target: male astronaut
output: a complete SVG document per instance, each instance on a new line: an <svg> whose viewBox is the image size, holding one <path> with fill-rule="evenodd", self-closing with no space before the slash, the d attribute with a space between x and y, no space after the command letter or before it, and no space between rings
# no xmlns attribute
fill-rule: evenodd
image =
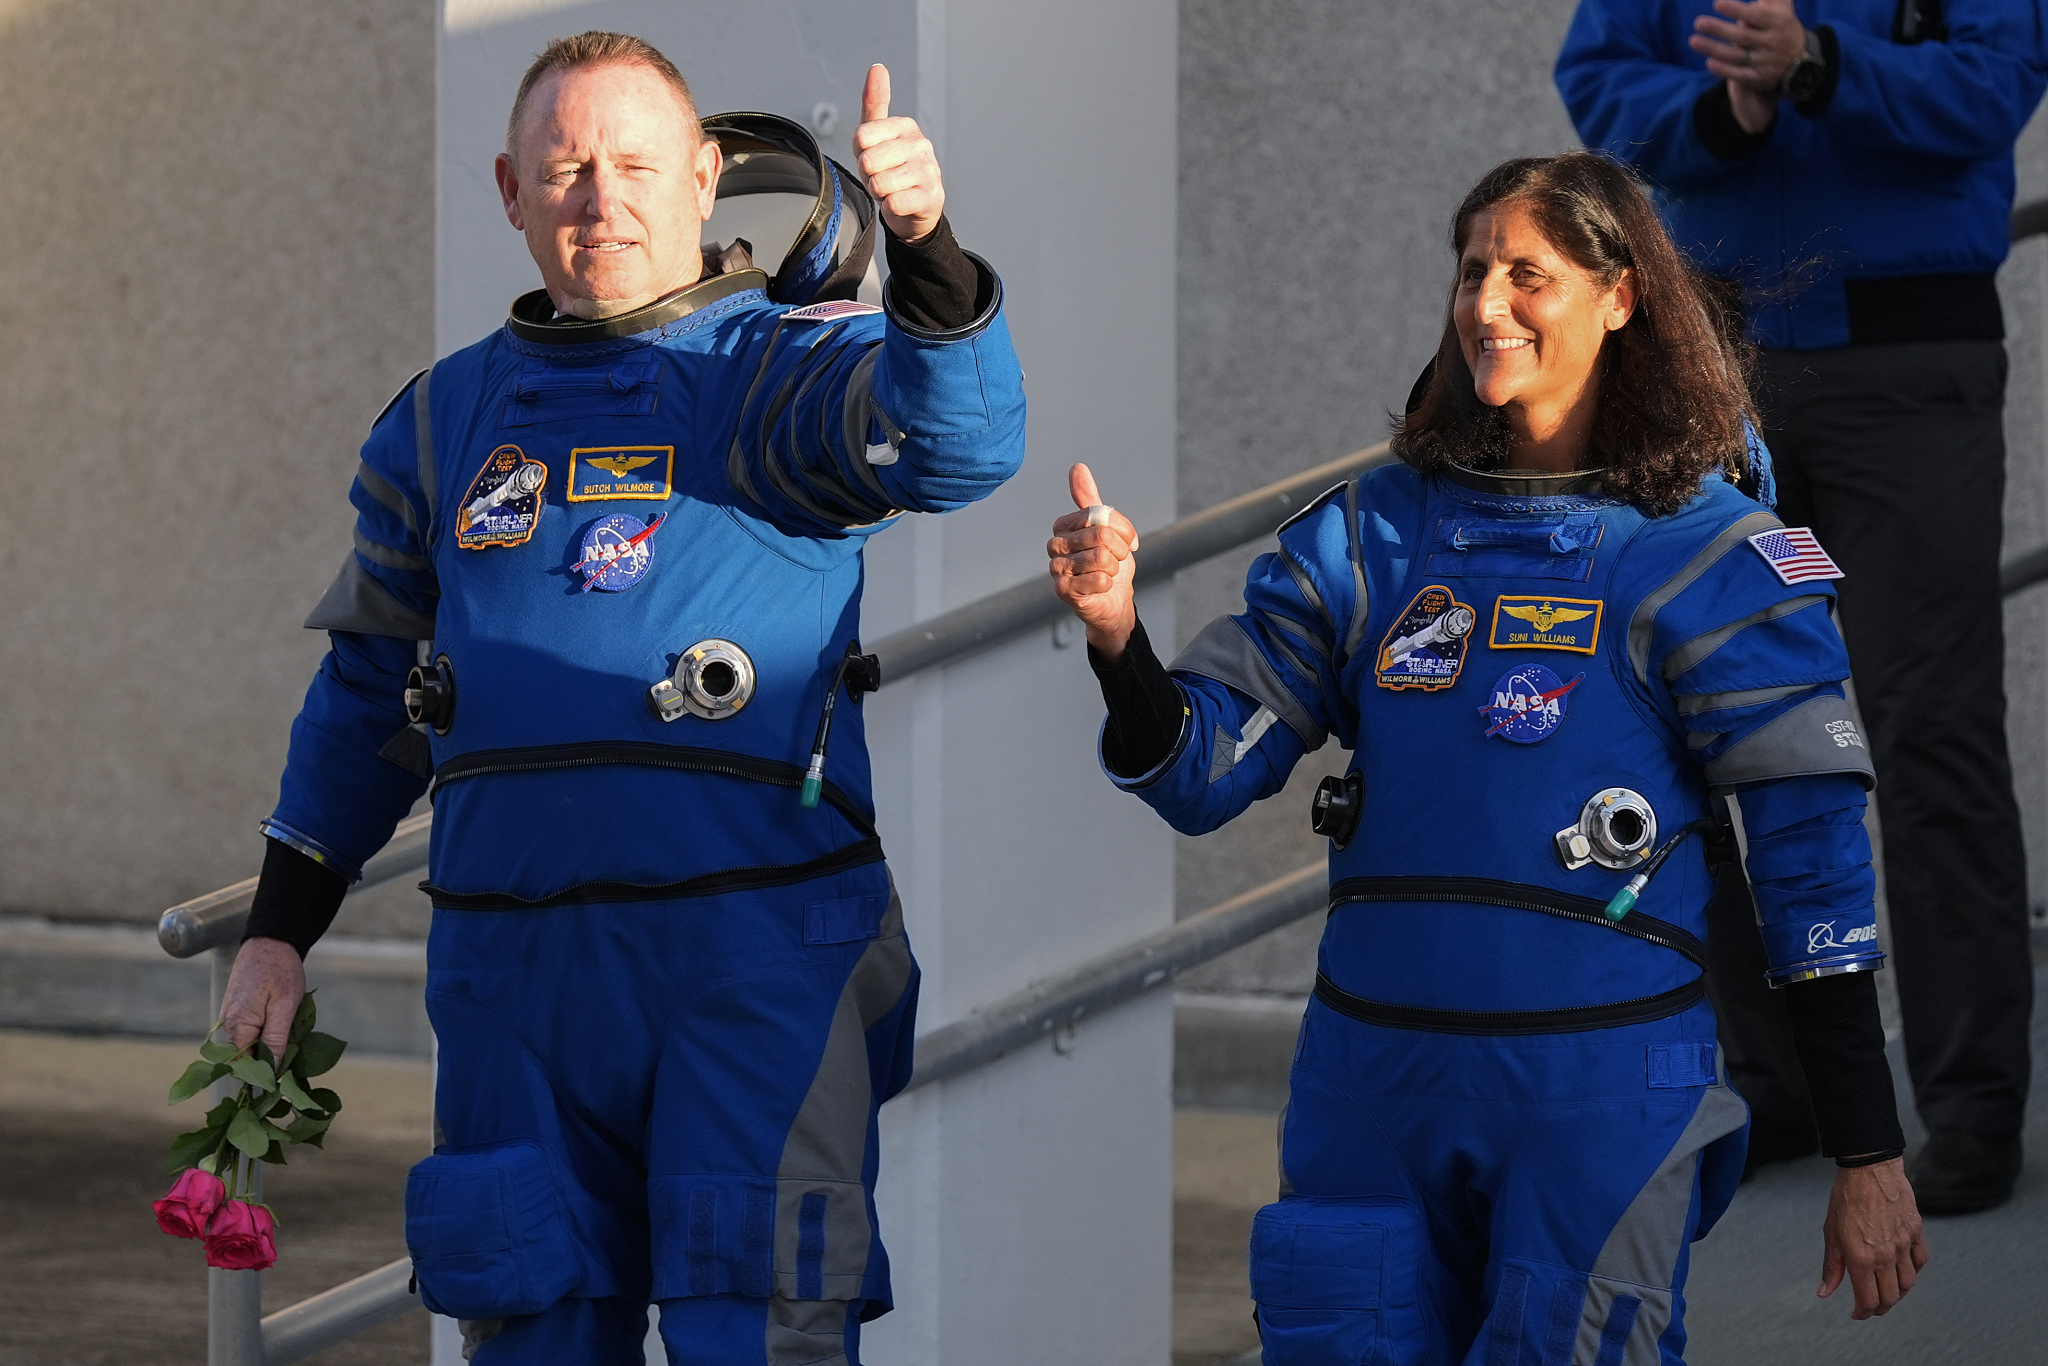
<svg viewBox="0 0 2048 1366"><path fill-rule="evenodd" d="M638 38L592 32L549 44L523 80L496 171L508 220L523 233L546 287L517 301L505 326L419 375L374 424L354 486L355 551L308 623L333 640L296 723L259 891L224 1004L230 1038L279 1046L305 985L299 959L331 921L346 887L434 778L428 1007L441 1048L436 1113L443 1140L408 1182L408 1237L424 1302L459 1319L479 1364L637 1361L650 1300L676 1364L857 1363L858 1325L890 1308L889 1266L874 1229L875 1110L908 1079L917 979L874 825L853 649L866 536L903 511L945 512L988 495L1017 469L1025 408L994 272L954 244L934 152L912 119L888 116L888 72L870 69L854 147L888 233L886 311L842 300L793 309L773 303L742 252L699 249L722 163L673 64ZM828 696L840 699L823 774L812 749Z"/></svg>

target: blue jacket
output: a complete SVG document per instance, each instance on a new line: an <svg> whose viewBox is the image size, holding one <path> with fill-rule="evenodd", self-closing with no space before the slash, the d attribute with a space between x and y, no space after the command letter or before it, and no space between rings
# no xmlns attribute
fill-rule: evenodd
<svg viewBox="0 0 2048 1366"><path fill-rule="evenodd" d="M1281 788L1298 760L1334 735L1362 780L1364 816L1353 839L1329 855L1333 905L1318 965L1335 988L1388 1007L1473 1013L1682 1009L1698 999L1711 879L1699 840L1684 842L1617 928L1602 912L1634 867L1569 866L1560 841L1597 794L1624 787L1648 800L1661 844L1707 813L1710 791L1738 794L1749 838L1748 859L1773 977L1787 979L1875 965L1874 882L1861 821L1871 764L1842 686L1850 673L1826 578L1786 583L1763 554L1779 521L1716 477L1681 511L1655 519L1599 492L1598 476L1423 475L1391 465L1330 493L1280 531L1278 548L1252 564L1242 614L1210 623L1171 666L1187 705L1180 745L1149 774L1115 780L1188 834L1210 831Z"/></svg>
<svg viewBox="0 0 2048 1366"><path fill-rule="evenodd" d="M735 869L790 881L858 868L864 882L882 876L859 708L839 699L822 804L803 810L797 796L826 692L858 626L864 538L905 511L944 512L987 496L1017 469L1024 448L1022 379L990 273L985 315L953 333L924 333L868 306L838 304L794 310L769 302L760 271L737 271L607 324L551 325L544 294L523 299L506 326L421 375L374 424L353 489L356 549L309 622L334 640L294 728L280 802L265 830L353 879L435 774L438 781L430 877L440 904L511 906L728 889ZM752 663L755 693L730 715L658 717L649 695L694 644L732 641ZM400 690L414 660L447 657L456 697L446 734L408 734Z"/></svg>
<svg viewBox="0 0 2048 1366"><path fill-rule="evenodd" d="M1687 44L1696 16L1713 13L1709 0L1581 0L1554 70L1559 91L1585 144L1631 162L1659 187L1668 225L1679 245L1710 272L1779 291L1751 298L1751 335L1764 347L1809 351L1869 340L1918 340L1946 335L1940 286L1923 295L1869 287L1864 283L1925 276L1990 275L2007 255L2014 186L2013 144L2048 86L2048 29L2040 0L1945 0L1946 39L1904 44L1892 39L1898 0L1796 0L1796 11L1832 55L1832 82L1804 109L1782 100L1775 125L1759 140L1724 136L1716 148L1713 123L1698 111L1703 96L1720 83ZM1995 328L1995 293L1981 280L1971 295L1987 299Z"/></svg>

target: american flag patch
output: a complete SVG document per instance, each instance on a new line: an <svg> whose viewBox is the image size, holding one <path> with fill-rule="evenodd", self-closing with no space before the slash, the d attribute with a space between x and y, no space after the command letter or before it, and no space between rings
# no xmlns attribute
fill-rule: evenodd
<svg viewBox="0 0 2048 1366"><path fill-rule="evenodd" d="M1839 579L1845 577L1808 528L1780 528L1750 536L1748 541L1771 567L1785 585L1789 586L1810 581Z"/></svg>
<svg viewBox="0 0 2048 1366"><path fill-rule="evenodd" d="M853 301L833 300L797 308L784 315L786 321L824 321L880 313L881 309L874 305Z"/></svg>

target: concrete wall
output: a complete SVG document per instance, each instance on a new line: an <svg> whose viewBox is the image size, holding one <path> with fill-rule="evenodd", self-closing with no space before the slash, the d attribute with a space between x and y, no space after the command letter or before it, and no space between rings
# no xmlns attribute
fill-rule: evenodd
<svg viewBox="0 0 2048 1366"><path fill-rule="evenodd" d="M1456 202L1485 169L1508 156L1558 152L1579 145L1550 75L1574 0L1441 0L1401 6L1352 5L1337 0L1184 0L1181 9L1181 171L1179 259L1180 501L1184 513L1386 437L1388 410L1398 409L1440 334L1451 262L1445 232ZM1283 1071L1294 1018L1278 1000L1270 1010L1205 994L1305 996L1312 982L1320 916L1277 933L1183 979L1182 1094L1241 1099L1246 1056ZM1308 794L1345 759L1333 743L1303 763L1286 789L1214 835L1177 841L1177 908L1183 917L1325 854L1307 827ZM2000 278L2010 337L2008 553L2048 541L2048 463L2044 463L2043 238L2019 246ZM2038 904L2048 877L2048 590L2036 589L2008 608L2010 731ZM1181 574L1177 587L1177 636L1183 642L1215 615L1236 610L1249 549ZM2021 200L2048 194L2048 119L2037 115L2019 146Z"/></svg>
<svg viewBox="0 0 2048 1366"><path fill-rule="evenodd" d="M349 5L284 5L235 0L0 2L0 140L16 159L10 192L0 198L8 324L0 330L0 568L9 583L0 618L0 910L147 919L171 902L250 875L261 856L254 824L273 805L286 734L325 639L297 628L350 545L344 501L360 438L388 394L429 358L433 43L432 0L360 0Z"/></svg>

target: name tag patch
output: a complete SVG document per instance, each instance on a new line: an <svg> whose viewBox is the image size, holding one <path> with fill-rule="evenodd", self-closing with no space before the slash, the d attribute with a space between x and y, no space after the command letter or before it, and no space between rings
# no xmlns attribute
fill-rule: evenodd
<svg viewBox="0 0 2048 1366"><path fill-rule="evenodd" d="M517 546L531 539L539 520L547 474L547 465L526 456L518 446L507 444L494 450L465 493L456 520L457 543L461 548L477 550L492 546Z"/></svg>
<svg viewBox="0 0 2048 1366"><path fill-rule="evenodd" d="M571 451L566 499L573 502L633 499L665 501L671 496L674 455L674 446L620 446L597 448L576 448Z"/></svg>
<svg viewBox="0 0 2048 1366"><path fill-rule="evenodd" d="M1393 690L1440 690L1452 686L1459 675L1477 616L1470 606L1456 600L1451 590L1438 584L1424 588L1388 631L1381 648L1376 673L1377 686Z"/></svg>
<svg viewBox="0 0 2048 1366"><path fill-rule="evenodd" d="M1524 595L1504 595L1496 599L1489 644L1492 649L1553 649L1589 654L1596 652L1604 601Z"/></svg>

